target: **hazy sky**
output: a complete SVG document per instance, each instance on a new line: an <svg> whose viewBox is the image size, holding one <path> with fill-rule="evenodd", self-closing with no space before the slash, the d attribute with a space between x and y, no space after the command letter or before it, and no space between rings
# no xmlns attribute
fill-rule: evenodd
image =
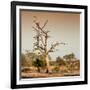
<svg viewBox="0 0 90 90"><path fill-rule="evenodd" d="M50 54L53 59L54 59L58 56L62 56L61 57L66 54L75 53L76 57L79 58L80 58L80 14L75 13L71 13L67 12L68 13L62 12L45 12L37 11L39 12L35 11L28 11L22 10L21 13L21 37L22 53L24 53L26 49L27 50L32 50L33 48L33 44L35 41L33 38L34 34L35 36L35 31L34 33L32 26L35 26L33 22L33 16L39 17L38 18L38 19L40 22L41 26L42 26L44 22L48 19L48 23L45 28L45 29L50 31L49 35L51 36L48 40L48 47L50 47L51 43L58 42L56 41L61 42L69 43L68 44L64 46L65 45L60 45L56 48L60 50Z"/></svg>

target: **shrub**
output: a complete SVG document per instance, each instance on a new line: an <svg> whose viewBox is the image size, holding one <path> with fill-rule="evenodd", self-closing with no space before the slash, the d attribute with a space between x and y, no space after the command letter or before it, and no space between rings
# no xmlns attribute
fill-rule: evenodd
<svg viewBox="0 0 90 90"><path fill-rule="evenodd" d="M52 72L57 73L58 73L60 69L59 70L59 66L55 66L52 71Z"/></svg>

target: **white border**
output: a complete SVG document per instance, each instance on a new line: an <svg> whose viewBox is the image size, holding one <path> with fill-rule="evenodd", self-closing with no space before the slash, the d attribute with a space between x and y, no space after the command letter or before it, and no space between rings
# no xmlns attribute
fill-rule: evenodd
<svg viewBox="0 0 90 90"><path fill-rule="evenodd" d="M17 6L16 9L16 27L17 25L16 30L16 36L17 46L16 44L17 48L16 52L17 50L17 53L16 58L17 56L16 60L17 58L16 63L16 72L17 70L16 75L17 78L16 83L17 85L28 84L32 84L47 83L60 82L64 82L79 81L84 81L84 10L82 9L73 9L69 8L71 9L67 8L57 8L45 7L41 7L27 6ZM19 19L20 9L28 9L31 10L29 9L38 10L43 10L58 11L73 12L79 12L80 13L81 11L80 18L80 76L65 77L50 78L46 78L34 79L21 79L20 81L20 75L19 74L20 70L19 72L20 68L19 70L20 65L20 61L19 63L20 57L19 58L20 50L19 52L20 48L19 46L20 44L19 38L20 32L19 28L20 29L19 21L20 22L19 20L21 19Z"/></svg>

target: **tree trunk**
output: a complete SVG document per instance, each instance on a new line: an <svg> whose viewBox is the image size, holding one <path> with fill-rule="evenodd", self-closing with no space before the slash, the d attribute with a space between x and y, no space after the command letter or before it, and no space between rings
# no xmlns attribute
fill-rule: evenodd
<svg viewBox="0 0 90 90"><path fill-rule="evenodd" d="M36 68L38 69L38 72L40 72L40 67Z"/></svg>
<svg viewBox="0 0 90 90"><path fill-rule="evenodd" d="M50 73L50 68L48 55L49 54L45 55L46 65L46 73Z"/></svg>

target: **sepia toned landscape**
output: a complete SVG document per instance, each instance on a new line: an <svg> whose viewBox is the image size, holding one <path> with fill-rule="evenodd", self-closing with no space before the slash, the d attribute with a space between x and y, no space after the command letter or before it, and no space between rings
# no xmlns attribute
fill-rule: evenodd
<svg viewBox="0 0 90 90"><path fill-rule="evenodd" d="M20 72L21 78L42 78L55 77L74 76L80 76L80 38L79 34L80 30L79 19L80 21L80 16L79 14L71 13L62 13L64 12L58 13L59 12L55 13L43 12L23 11L22 9L21 14L21 53L20 65L21 63ZM30 17L30 21L29 19Z"/></svg>

